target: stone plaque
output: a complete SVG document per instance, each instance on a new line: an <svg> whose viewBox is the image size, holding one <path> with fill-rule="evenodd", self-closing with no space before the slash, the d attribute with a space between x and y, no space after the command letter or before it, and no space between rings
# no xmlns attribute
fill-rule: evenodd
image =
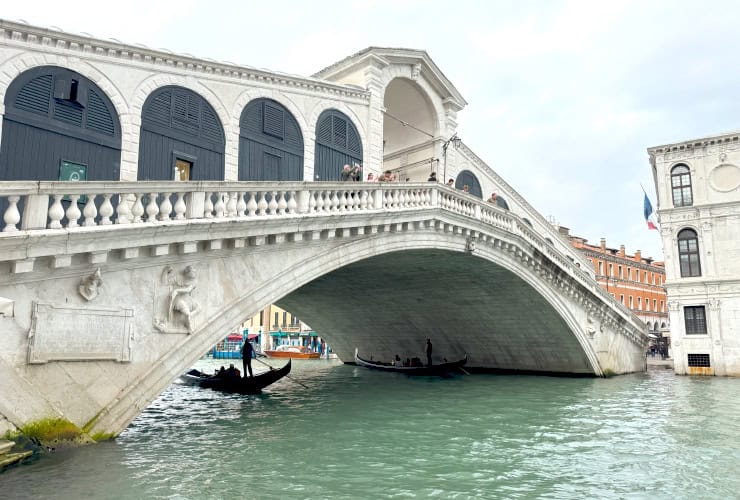
<svg viewBox="0 0 740 500"><path fill-rule="evenodd" d="M131 347L130 342L133 336L133 308L84 308L61 305L56 305L34 302L32 312L32 320L29 338L28 363L44 363L57 360L62 361L113 360L120 362L129 362L131 358Z"/></svg>

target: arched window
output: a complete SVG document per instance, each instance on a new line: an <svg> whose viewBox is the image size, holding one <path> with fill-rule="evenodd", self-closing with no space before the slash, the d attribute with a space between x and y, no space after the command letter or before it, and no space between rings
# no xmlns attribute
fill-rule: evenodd
<svg viewBox="0 0 740 500"><path fill-rule="evenodd" d="M678 234L678 247L681 277L688 277L701 276L700 261L699 257L698 240L696 232L691 229L683 229Z"/></svg>
<svg viewBox="0 0 740 500"><path fill-rule="evenodd" d="M240 120L238 180L251 181L296 181L303 180L304 172L304 145L302 132L296 119L288 109L277 101L265 98L259 98L249 102L242 112Z"/></svg>
<svg viewBox="0 0 740 500"><path fill-rule="evenodd" d="M533 226L530 220L523 216L522 221L530 227L534 227ZM498 201L498 196L497 198L497 203Z"/></svg>
<svg viewBox="0 0 740 500"><path fill-rule="evenodd" d="M471 171L467 170L462 170L458 175L455 184L455 188L461 190L467 185L469 194L471 194L479 198L482 198L482 190L479 182L476 176Z"/></svg>
<svg viewBox="0 0 740 500"><path fill-rule="evenodd" d="M691 206L693 203L690 172L689 167L683 164L678 164L671 171L671 182L673 205L676 207Z"/></svg>
<svg viewBox="0 0 740 500"><path fill-rule="evenodd" d="M143 106L139 150L138 180L172 180L175 170L180 180L224 180L224 163L225 139L223 127L213 107L200 95L189 89L176 86L166 86L155 90L147 99Z"/></svg>
<svg viewBox="0 0 740 500"><path fill-rule="evenodd" d="M511 209L510 208L507 202L503 196L498 195L496 199L496 205L501 208L507 210Z"/></svg>
<svg viewBox="0 0 740 500"><path fill-rule="evenodd" d="M331 109L323 112L317 121L314 166L314 179L318 181L326 181L339 180L343 165L357 163L362 166L363 157L362 146L358 131L350 119L345 115L337 110Z"/></svg>
<svg viewBox="0 0 740 500"><path fill-rule="evenodd" d="M0 180L68 180L71 172L83 180L120 180L121 136L121 127L116 111L107 95L93 82L80 74L62 67L44 66L31 69L21 74L12 81L5 94L0 157Z"/></svg>

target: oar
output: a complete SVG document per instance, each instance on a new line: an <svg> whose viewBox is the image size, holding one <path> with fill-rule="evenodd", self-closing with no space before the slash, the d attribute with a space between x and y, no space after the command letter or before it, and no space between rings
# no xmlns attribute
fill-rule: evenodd
<svg viewBox="0 0 740 500"><path fill-rule="evenodd" d="M462 373L466 375L470 375L470 373L463 368L462 367L458 367L458 368Z"/></svg>
<svg viewBox="0 0 740 500"><path fill-rule="evenodd" d="M286 374L286 377L295 383L296 383L302 386L307 389L309 389L309 387L299 381L298 381L294 379L288 374ZM276 369L267 363L262 361L258 358L253 358L257 361L267 366L272 370Z"/></svg>

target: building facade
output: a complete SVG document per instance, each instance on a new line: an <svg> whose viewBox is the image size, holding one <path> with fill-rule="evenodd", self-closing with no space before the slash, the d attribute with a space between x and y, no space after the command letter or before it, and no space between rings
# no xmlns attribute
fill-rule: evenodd
<svg viewBox="0 0 740 500"><path fill-rule="evenodd" d="M740 375L740 243L740 133L730 133L649 148L648 152L657 194L657 211L665 256L666 280L675 372L679 374Z"/></svg>
<svg viewBox="0 0 740 500"><path fill-rule="evenodd" d="M607 247L606 239L602 238L598 246L590 244L585 238L570 235L567 228L559 227L560 231L592 264L597 282L616 300L646 323L651 342L668 354L670 347L670 324L667 309L666 291L664 285L666 279L664 263L641 255L640 249L631 255L627 254L623 244L618 249Z"/></svg>
<svg viewBox="0 0 740 500"><path fill-rule="evenodd" d="M260 350L274 349L280 345L291 345L307 347L316 352L324 352L327 346L323 339L308 325L300 320L297 316L271 303L254 316L243 323L242 328L248 331L249 336L258 335Z"/></svg>

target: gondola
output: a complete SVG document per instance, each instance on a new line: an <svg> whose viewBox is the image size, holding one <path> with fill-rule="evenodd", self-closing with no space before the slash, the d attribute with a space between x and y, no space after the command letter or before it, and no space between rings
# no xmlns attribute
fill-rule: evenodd
<svg viewBox="0 0 740 500"><path fill-rule="evenodd" d="M361 358L358 353L358 349L355 349L355 365L362 366L373 369L392 372L403 373L410 375L447 375L453 373L465 373L462 367L467 363L467 355L463 358L459 360L451 362L447 362L430 366L425 365L419 366L398 366L375 361L372 361Z"/></svg>
<svg viewBox="0 0 740 500"><path fill-rule="evenodd" d="M224 392L243 394L258 394L264 388L284 377L287 376L291 369L291 359L282 367L277 369L271 369L265 372L257 374L253 377L237 377L215 376L206 374L195 369L191 370L180 377L185 383Z"/></svg>

